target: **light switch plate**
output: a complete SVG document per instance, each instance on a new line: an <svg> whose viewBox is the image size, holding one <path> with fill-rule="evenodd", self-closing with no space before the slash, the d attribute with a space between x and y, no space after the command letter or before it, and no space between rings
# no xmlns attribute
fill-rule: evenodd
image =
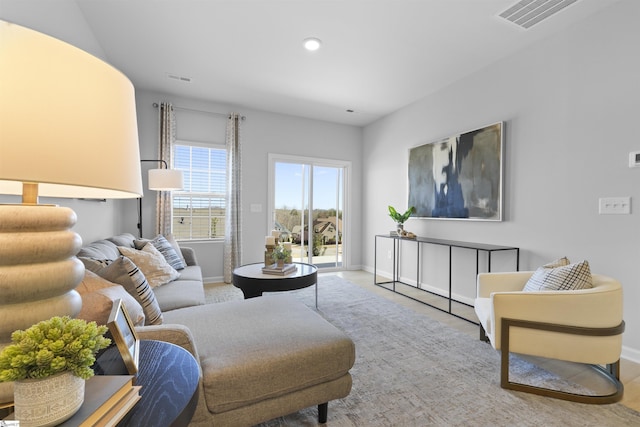
<svg viewBox="0 0 640 427"><path fill-rule="evenodd" d="M599 198L599 214L630 214L631 201L631 197L610 197L606 198Z"/></svg>

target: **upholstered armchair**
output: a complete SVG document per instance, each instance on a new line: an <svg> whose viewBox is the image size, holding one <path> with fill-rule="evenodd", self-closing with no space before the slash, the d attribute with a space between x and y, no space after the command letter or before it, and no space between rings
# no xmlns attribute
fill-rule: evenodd
<svg viewBox="0 0 640 427"><path fill-rule="evenodd" d="M534 271L503 273L480 273L477 278L477 296L474 307L480 323L480 339L491 343L494 348L501 351L501 387L557 398L585 403L611 403L621 400L623 393L623 386L619 379L620 375L619 361L622 347L622 334L624 330L622 292L621 284L612 278L596 274L591 275L593 287L588 289L562 290L522 291ZM580 395L511 382L509 378L509 353L516 353L574 362L590 365L609 380L615 386L615 392L601 396Z"/></svg>

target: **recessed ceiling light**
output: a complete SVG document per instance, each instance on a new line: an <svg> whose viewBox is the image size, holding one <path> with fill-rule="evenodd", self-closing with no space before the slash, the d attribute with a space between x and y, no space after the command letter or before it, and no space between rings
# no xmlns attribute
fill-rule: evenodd
<svg viewBox="0 0 640 427"><path fill-rule="evenodd" d="M308 38L304 39L303 44L305 48L306 49L310 51L315 51L319 49L322 43L320 39L313 37Z"/></svg>

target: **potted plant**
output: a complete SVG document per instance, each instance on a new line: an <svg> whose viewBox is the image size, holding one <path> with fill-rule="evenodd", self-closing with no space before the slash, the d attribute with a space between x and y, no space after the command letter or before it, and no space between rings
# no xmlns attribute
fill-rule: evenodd
<svg viewBox="0 0 640 427"><path fill-rule="evenodd" d="M285 260L290 258L292 252L283 245L277 245L272 254L272 259L276 262L278 267L280 268L284 267Z"/></svg>
<svg viewBox="0 0 640 427"><path fill-rule="evenodd" d="M404 230L403 225L406 220L416 211L414 206L411 206L405 213L401 214L393 207L389 205L388 207L389 215L397 224L397 232L400 236Z"/></svg>
<svg viewBox="0 0 640 427"><path fill-rule="evenodd" d="M83 402L85 380L94 375L92 368L98 351L107 347L112 341L104 336L108 329L106 326L66 316L62 317L58 316L38 323L25 330L14 331L11 336L12 342L0 352L0 382L15 381L14 390L15 418L25 425L34 426L56 425L69 418L79 409Z"/></svg>

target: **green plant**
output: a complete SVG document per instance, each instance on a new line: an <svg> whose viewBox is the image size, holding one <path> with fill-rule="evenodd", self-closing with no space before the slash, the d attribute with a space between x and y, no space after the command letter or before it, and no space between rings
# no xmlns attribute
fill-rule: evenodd
<svg viewBox="0 0 640 427"><path fill-rule="evenodd" d="M388 206L389 214L389 215L396 223L400 224L404 224L405 221L410 217L412 213L415 213L415 207L410 207L407 211L402 214L398 213L395 208L391 206Z"/></svg>
<svg viewBox="0 0 640 427"><path fill-rule="evenodd" d="M278 245L274 250L271 256L274 261L277 260L282 260L286 259L291 255L291 251L287 249L286 249L284 245Z"/></svg>
<svg viewBox="0 0 640 427"><path fill-rule="evenodd" d="M89 322L79 319L72 319L68 316L60 317L58 316L38 323L25 330L18 330L13 332L11 337L12 343L0 352L0 381L5 382L33 378L45 378L64 371L70 371L76 376L86 380L95 374L91 368L95 361L95 356L99 350L106 348L112 341L102 335L107 332L107 327L103 325L99 326L94 322Z"/></svg>

